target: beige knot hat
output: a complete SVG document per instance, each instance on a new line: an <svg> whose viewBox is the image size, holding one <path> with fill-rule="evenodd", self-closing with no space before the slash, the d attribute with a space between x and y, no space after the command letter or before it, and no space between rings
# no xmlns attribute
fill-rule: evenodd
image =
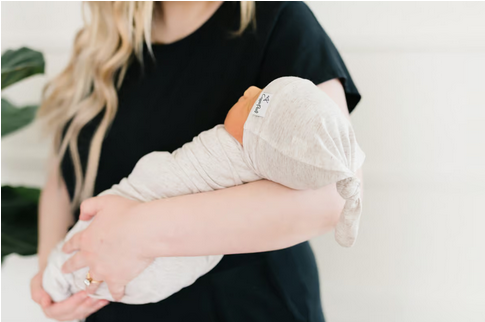
<svg viewBox="0 0 485 322"><path fill-rule="evenodd" d="M246 160L258 175L291 188L300 190L317 189L335 182L339 193L346 201L345 205L336 228L335 237L338 243L345 247L351 247L356 241L362 208L359 191L360 182L355 173L363 164L365 155L358 145L351 124L334 101L311 81L297 77L282 77L273 81L264 88L252 108L244 125L243 142Z"/></svg>

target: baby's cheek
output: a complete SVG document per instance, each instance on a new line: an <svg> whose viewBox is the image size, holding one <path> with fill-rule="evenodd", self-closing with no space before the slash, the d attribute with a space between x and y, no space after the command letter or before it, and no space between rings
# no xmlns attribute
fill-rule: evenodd
<svg viewBox="0 0 485 322"><path fill-rule="evenodd" d="M232 113L234 114L229 114L226 118L224 125L227 132L236 139L242 144L242 136L244 124L244 120L239 116L238 117L238 113Z"/></svg>

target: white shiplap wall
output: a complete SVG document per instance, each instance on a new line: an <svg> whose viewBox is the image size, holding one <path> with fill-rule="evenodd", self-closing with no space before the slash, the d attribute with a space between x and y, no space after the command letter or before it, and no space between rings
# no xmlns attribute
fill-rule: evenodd
<svg viewBox="0 0 485 322"><path fill-rule="evenodd" d="M328 322L369 321L485 322L485 239L481 229L485 224L483 204L485 200L485 18L485 2L312 2L308 4L340 51L363 97L351 118L359 141L367 156L364 171L365 200L359 240L352 249L343 249L336 244L331 233L312 240L320 271L323 303L326 318ZM67 62L74 33L82 24L80 4L75 2L2 2L2 50L25 45L44 51L47 61L47 78L60 71ZM42 185L45 179L44 163L47 152L47 141L38 139L38 128L34 125L2 141L2 183ZM29 297L28 278L35 273L35 259L11 256L2 267L2 321L42 321L42 313ZM38 102L41 87L46 78L40 75L7 90L3 94L18 104Z"/></svg>

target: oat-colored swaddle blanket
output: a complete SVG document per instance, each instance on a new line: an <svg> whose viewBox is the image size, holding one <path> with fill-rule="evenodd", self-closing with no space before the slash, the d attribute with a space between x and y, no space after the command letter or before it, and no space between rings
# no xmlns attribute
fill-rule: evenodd
<svg viewBox="0 0 485 322"><path fill-rule="evenodd" d="M225 188L261 179L268 179L294 189L316 189L335 182L339 193L346 201L340 220L336 227L335 238L340 245L349 247L353 245L357 236L361 210L361 203L359 195L359 181L354 172L362 165L365 157L358 145L350 122L344 117L336 103L310 81L295 77L283 77L275 80L265 87L253 107L244 125L243 146L220 125L202 133L172 153L164 152L153 152L141 158L130 175L99 195L113 194L145 202L157 199ZM192 283L199 277L211 270L221 259L223 255L188 257L157 257L152 264L126 286L122 303L139 304L160 301ZM85 288L83 281L89 268L84 268L70 274L61 274L61 265L73 254L64 254L61 250L63 243L88 226L91 221L78 221L63 241L59 243L50 255L43 277L43 287L55 301L60 301ZM113 300L105 283L101 283L94 297Z"/></svg>

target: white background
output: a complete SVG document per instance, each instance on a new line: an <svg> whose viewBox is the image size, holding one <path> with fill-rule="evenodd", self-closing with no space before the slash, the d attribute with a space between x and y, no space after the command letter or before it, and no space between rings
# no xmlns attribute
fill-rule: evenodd
<svg viewBox="0 0 485 322"><path fill-rule="evenodd" d="M339 50L363 98L351 116L358 140L367 157L364 168L364 209L359 237L355 246L349 250L339 247L331 232L312 241L319 265L324 312L328 322L361 321L485 322L485 207L485 2L311 2L310 7ZM60 71L67 63L75 31L82 26L80 2L2 2L2 51L24 45L43 51L47 61L47 77L51 77ZM47 141L39 140L39 128L35 124L2 141L2 183L42 186L45 179L45 158L47 154ZM2 321L45 321L40 309L29 297L29 280L36 270L36 257L10 256L2 268ZM46 76L36 76L1 93L17 104L38 102Z"/></svg>

